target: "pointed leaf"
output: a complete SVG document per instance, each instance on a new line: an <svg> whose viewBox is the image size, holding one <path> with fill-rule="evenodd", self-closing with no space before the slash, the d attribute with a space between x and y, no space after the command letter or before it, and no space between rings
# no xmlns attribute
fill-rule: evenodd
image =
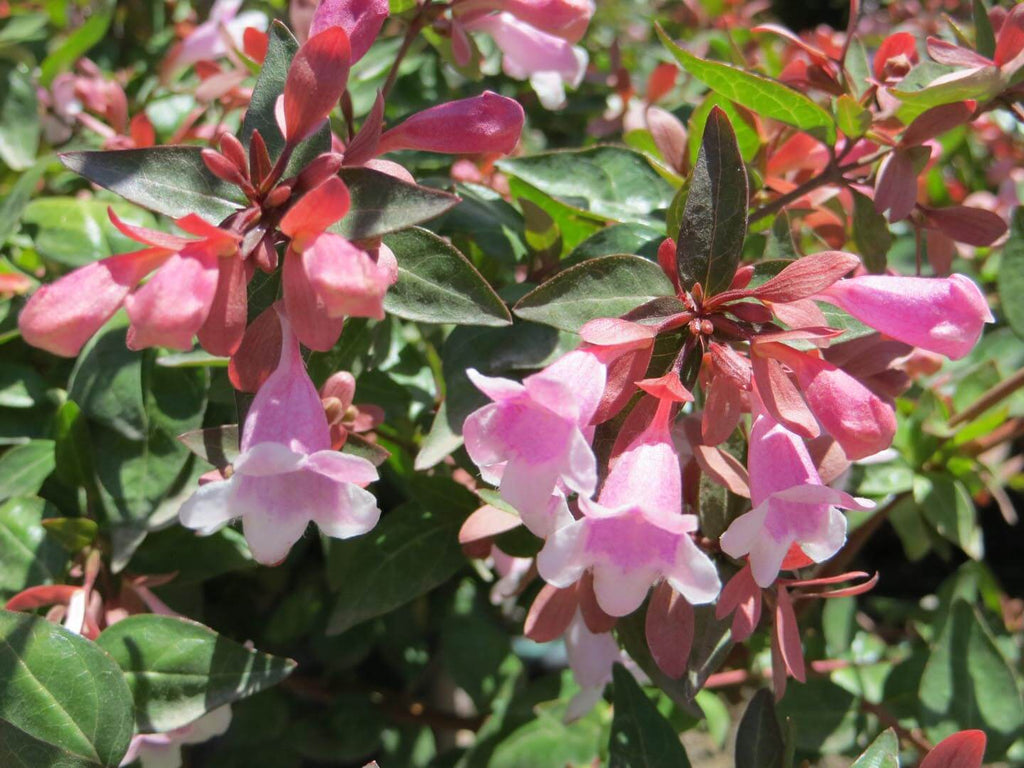
<svg viewBox="0 0 1024 768"><path fill-rule="evenodd" d="M0 501L13 497L36 495L46 478L55 470L54 440L32 440L20 445L16 445L0 455Z"/></svg>
<svg viewBox="0 0 1024 768"><path fill-rule="evenodd" d="M185 725L213 709L249 696L276 684L289 675L295 666L295 662L249 649L194 621L170 616L144 614L129 617L105 629L95 643L121 666L135 702L136 719L140 732L165 732Z"/></svg>
<svg viewBox="0 0 1024 768"><path fill-rule="evenodd" d="M740 260L747 227L748 188L746 170L730 123L724 112L716 107L708 117L700 151L690 184L677 241L677 267L682 287L690 291L697 282L702 285L706 296L728 289Z"/></svg>
<svg viewBox="0 0 1024 768"><path fill-rule="evenodd" d="M761 689L752 698L739 724L736 740L735 763L736 768L782 768L785 751L785 742L775 710L772 693L766 689Z"/></svg>
<svg viewBox="0 0 1024 768"><path fill-rule="evenodd" d="M673 42L659 26L656 30L662 42L684 69L715 92L759 114L782 122L807 132L831 146L836 141L836 127L831 115L823 108L803 94L775 80L721 63L698 58Z"/></svg>
<svg viewBox="0 0 1024 768"><path fill-rule="evenodd" d="M521 318L575 332L592 319L607 317L618 317L653 299L673 295L673 286L655 262L634 255L611 255L587 260L558 274L520 299L514 308L515 314Z"/></svg>
<svg viewBox="0 0 1024 768"><path fill-rule="evenodd" d="M347 186L351 197L351 206L347 215L328 229L350 240L372 239L419 224L442 214L458 204L459 198L448 193L409 183L372 169L351 167L341 169L340 176Z"/></svg>
<svg viewBox="0 0 1024 768"><path fill-rule="evenodd" d="M868 748L858 758L850 768L900 768L899 753L899 741L893 729L889 728L880 734Z"/></svg>
<svg viewBox="0 0 1024 768"><path fill-rule="evenodd" d="M999 264L998 285L1002 313L1007 322L1017 335L1024 338L1024 301L1019 300L1024 294L1024 208L1018 208L1013 215L1011 234L1003 250Z"/></svg>
<svg viewBox="0 0 1024 768"><path fill-rule="evenodd" d="M139 205L173 218L195 213L211 223L219 223L240 208L244 199L239 190L214 176L207 168L201 157L201 147L183 146L166 146L141 149L71 152L61 154L60 158L66 167L93 182Z"/></svg>
<svg viewBox="0 0 1024 768"><path fill-rule="evenodd" d="M0 610L0 676L4 681L3 695L0 699L0 764L7 766L58 766L62 768L113 768L119 765L133 732L133 718L130 692L119 668L110 657L88 640L40 617Z"/></svg>
<svg viewBox="0 0 1024 768"><path fill-rule="evenodd" d="M395 254L398 264L398 280L387 292L384 303L385 310L406 319L424 322L469 325L504 326L511 323L511 316L504 303L466 257L448 242L425 229L412 228L385 236L384 242Z"/></svg>
<svg viewBox="0 0 1024 768"><path fill-rule="evenodd" d="M669 722L664 718L633 677L620 663L613 667L614 711L609 743L609 765L613 768L688 768L691 764L677 733Z"/></svg>
<svg viewBox="0 0 1024 768"><path fill-rule="evenodd" d="M57 543L47 536L43 523L43 514L54 515L58 511L44 500L34 497L11 498L0 506L0 598L6 599L29 586L53 583L62 578L67 559L66 554Z"/></svg>

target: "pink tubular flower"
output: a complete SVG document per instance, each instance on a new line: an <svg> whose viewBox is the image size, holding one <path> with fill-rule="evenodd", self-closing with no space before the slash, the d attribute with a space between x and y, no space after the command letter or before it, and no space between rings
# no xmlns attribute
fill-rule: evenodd
<svg viewBox="0 0 1024 768"><path fill-rule="evenodd" d="M580 506L584 516L552 533L538 556L537 565L541 576L555 587L565 588L580 579L588 569L593 571L594 589L599 607L610 616L624 616L639 608L651 586L663 578L691 604L709 603L719 594L720 582L712 561L698 549L690 534L697 529L697 516L681 514L682 498L679 462L669 432L670 401L662 400L650 425L632 442L613 465L597 503L581 496Z"/></svg>
<svg viewBox="0 0 1024 768"><path fill-rule="evenodd" d="M193 214L176 221L179 227L200 239L193 240L123 223L110 209L111 222L126 236L150 246L140 251L110 257L81 268L36 291L20 314L19 327L26 342L58 355L75 356L90 337L124 304L131 321L127 344L132 349L158 345L181 349L191 349L193 336L209 331L216 340L209 351L226 355L240 340L245 314L245 270L237 269L239 236L209 224ZM219 293L241 293L240 319L238 310L210 315ZM156 270L156 275L143 286L132 292L146 275ZM207 321L224 327L206 328Z"/></svg>
<svg viewBox="0 0 1024 768"><path fill-rule="evenodd" d="M751 432L748 460L753 509L737 518L720 538L723 551L736 559L748 555L754 582L765 589L774 582L791 547L795 544L814 562L822 562L833 556L846 540L846 519L836 507L863 510L874 506L869 500L857 499L822 484L803 440L776 422L765 412L756 416Z"/></svg>
<svg viewBox="0 0 1024 768"><path fill-rule="evenodd" d="M467 451L486 481L500 484L501 496L524 515L545 515L559 480L572 491L588 495L595 491L597 478L596 462L585 431L600 402L605 385L606 369L592 353L574 350L540 372L527 377L522 384L508 379L484 376L472 369L467 372L472 382L494 402L470 414L465 421L463 431Z"/></svg>
<svg viewBox="0 0 1024 768"><path fill-rule="evenodd" d="M258 391L247 416L241 441L241 454L234 463L231 478L203 485L187 500L178 513L182 524L208 536L233 519L241 516L245 535L255 559L264 565L281 562L312 520L328 537L347 538L367 532L375 526L380 513L373 496L364 487L378 478L374 465L366 459L330 450L331 436L321 400L304 368L297 340L284 314L280 314L282 345L278 367Z"/></svg>
<svg viewBox="0 0 1024 768"><path fill-rule="evenodd" d="M389 0L321 0L314 13L309 33L311 37L330 27L340 27L345 30L351 43L351 59L353 63L362 58L372 45L389 13Z"/></svg>
<svg viewBox="0 0 1024 768"><path fill-rule="evenodd" d="M994 320L984 296L974 282L959 273L946 278L929 278L876 275L866 275L838 281L820 294L818 298L834 304L864 323L900 341L958 360L970 352L979 339L985 324Z"/></svg>
<svg viewBox="0 0 1024 768"><path fill-rule="evenodd" d="M518 102L490 91L486 91L481 95L445 103L415 114L394 128L382 133L376 150L377 154L404 149L463 154L498 153L508 154L514 149L520 138L524 121L524 110Z"/></svg>
<svg viewBox="0 0 1024 768"><path fill-rule="evenodd" d="M285 306L299 340L309 348L322 351L330 348L340 335L344 316L384 318L383 299L388 288L397 278L397 264L390 250L382 245L376 260L341 236L326 231L327 227L344 216L349 207L350 197L346 186L338 177L332 177L299 199L282 219L279 229L292 239L283 265L283 282Z"/></svg>
<svg viewBox="0 0 1024 768"><path fill-rule="evenodd" d="M142 768L178 768L182 765L181 746L205 742L226 732L230 726L232 714L230 705L224 705L208 712L191 723L164 733L140 734L133 737L128 750L121 762L120 766L127 766L138 760Z"/></svg>

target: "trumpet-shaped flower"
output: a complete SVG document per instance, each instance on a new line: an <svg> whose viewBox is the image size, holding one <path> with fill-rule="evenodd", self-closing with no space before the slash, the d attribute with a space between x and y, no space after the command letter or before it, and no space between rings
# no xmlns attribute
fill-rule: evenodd
<svg viewBox="0 0 1024 768"><path fill-rule="evenodd" d="M606 367L591 353L577 350L569 353L542 371L527 377L522 384L508 379L484 376L471 368L468 372L471 381L494 402L479 409L467 417L463 430L467 450L486 481L499 484L502 497L526 516L545 516L559 480L571 491L587 495L594 493L597 479L596 462L585 431L601 400L606 380Z"/></svg>
<svg viewBox="0 0 1024 768"><path fill-rule="evenodd" d="M552 533L536 560L541 577L556 587L568 587L590 570L593 574L595 593L599 607L610 616L625 616L638 608L652 585L663 578L692 605L711 602L719 593L720 583L714 564L695 544L690 534L697 530L697 516L681 514L682 498L679 462L669 432L670 400L662 401L650 425L632 442L613 465L597 503L581 496L579 504L584 516Z"/></svg>
<svg viewBox="0 0 1024 768"><path fill-rule="evenodd" d="M822 562L833 556L846 541L846 518L836 507L863 510L874 506L870 501L855 498L822 484L804 441L765 413L756 416L751 432L748 460L753 509L737 518L720 538L723 551L734 557L749 556L752 575L758 586L765 588L773 583L794 543L814 562Z"/></svg>
<svg viewBox="0 0 1024 768"><path fill-rule="evenodd" d="M341 236L326 231L327 227L344 216L349 207L350 197L346 186L338 177L331 177L298 200L283 218L280 227L292 240L284 260L283 279L285 306L299 340L308 347L320 351L329 349L340 335L344 316L384 318L383 299L388 287L397 279L397 264L390 250L382 245L376 259Z"/></svg>
<svg viewBox="0 0 1024 768"><path fill-rule="evenodd" d="M239 236L216 227L191 214L177 221L178 226L199 239L189 239L124 223L110 210L111 222L128 237L150 246L140 251L118 255L89 264L36 291L21 313L18 324L24 339L32 345L62 356L75 356L90 337L124 304L131 321L127 344L134 349L158 345L181 349L191 348L193 337L198 333L206 348L216 354L229 354L240 342L245 319L245 300L246 271L239 267L238 248ZM224 302L223 311L216 311L220 295L240 295L241 302ZM147 275L156 270L155 276L139 289L132 291Z"/></svg>
<svg viewBox="0 0 1024 768"><path fill-rule="evenodd" d="M994 320L984 296L974 282L959 273L946 278L926 278L880 275L866 275L838 281L820 294L819 298L834 304L866 324L900 341L955 359L964 357L976 344L986 323Z"/></svg>
<svg viewBox="0 0 1024 768"><path fill-rule="evenodd" d="M182 507L179 514L182 524L207 536L235 518L242 517L244 533L256 561L270 565L282 560L312 520L326 536L345 539L372 530L380 515L374 496L364 487L378 478L375 467L367 459L332 451L330 432L321 399L304 368L296 338L285 315L281 313L282 347L278 367L260 388L250 408L243 431L240 454L228 479L203 485Z"/></svg>

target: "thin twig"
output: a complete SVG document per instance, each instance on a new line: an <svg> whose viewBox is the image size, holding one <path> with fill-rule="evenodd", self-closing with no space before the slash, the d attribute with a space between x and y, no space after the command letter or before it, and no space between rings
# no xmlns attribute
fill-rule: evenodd
<svg viewBox="0 0 1024 768"><path fill-rule="evenodd" d="M1024 369L1020 369L1009 377L995 385L984 393L971 405L951 418L948 424L952 427L972 420L986 411L1024 386Z"/></svg>

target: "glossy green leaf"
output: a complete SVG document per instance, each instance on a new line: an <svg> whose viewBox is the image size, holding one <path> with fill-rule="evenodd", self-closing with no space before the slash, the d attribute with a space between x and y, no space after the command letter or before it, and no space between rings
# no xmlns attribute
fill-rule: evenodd
<svg viewBox="0 0 1024 768"><path fill-rule="evenodd" d="M43 525L43 516L57 514L56 509L42 499L34 497L15 497L0 505L0 597L7 598L29 586L54 583L62 577L67 558L66 554L56 542L49 538Z"/></svg>
<svg viewBox="0 0 1024 768"><path fill-rule="evenodd" d="M658 37L685 70L709 87L713 91L743 106L760 115L777 120L807 132L831 146L836 141L836 127L831 115L823 108L803 94L775 80L721 63L698 58L675 43L658 27Z"/></svg>
<svg viewBox="0 0 1024 768"><path fill-rule="evenodd" d="M72 487L80 486L90 488L94 487L94 469L89 431L86 418L77 404L69 400L62 404L54 419L56 474L63 483Z"/></svg>
<svg viewBox="0 0 1024 768"><path fill-rule="evenodd" d="M857 759L850 768L900 768L899 753L899 741L894 730L890 728L882 732L872 743Z"/></svg>
<svg viewBox="0 0 1024 768"><path fill-rule="evenodd" d="M1024 707L1016 673L1003 656L989 631L972 607L963 600L954 600L940 636L935 641L920 681L919 694L921 722L929 739L935 743L957 731L975 728L984 730L988 737L988 759L999 758L1024 727Z"/></svg>
<svg viewBox="0 0 1024 768"><path fill-rule="evenodd" d="M852 229L853 239L868 271L877 274L884 274L887 264L887 255L892 243L892 238L885 215L876 212L873 200L855 190L851 190L854 202Z"/></svg>
<svg viewBox="0 0 1024 768"><path fill-rule="evenodd" d="M106 201L65 197L42 197L33 201L25 208L22 219L33 240L37 251L46 258L73 268L116 254L141 249L143 245L124 236L109 220L108 205L124 220L130 224L153 227L156 223L151 214L135 206L119 202L112 205Z"/></svg>
<svg viewBox="0 0 1024 768"><path fill-rule="evenodd" d="M351 197L351 207L345 217L330 227L329 231L337 233L351 240L371 239L425 222L449 210L459 202L458 198L451 194L406 182L375 170L360 168L342 168L340 176L348 187Z"/></svg>
<svg viewBox="0 0 1024 768"><path fill-rule="evenodd" d="M697 162L692 175L676 244L677 267L682 288L689 290L698 282L703 288L706 296L728 289L740 260L747 227L748 187L746 170L729 119L722 110L714 108L708 117Z"/></svg>
<svg viewBox="0 0 1024 768"><path fill-rule="evenodd" d="M214 176L207 168L200 155L201 146L166 146L140 149L71 152L63 153L59 156L65 166L92 182L112 191L129 201L174 219L193 213L216 225L240 209L245 200L239 190Z"/></svg>
<svg viewBox="0 0 1024 768"><path fill-rule="evenodd" d="M94 542L98 531L98 525L94 520L82 517L78 518L54 517L42 520L42 527L51 539L72 554L76 554Z"/></svg>
<svg viewBox="0 0 1024 768"><path fill-rule="evenodd" d="M121 671L112 659L88 640L42 618L26 614L0 611L0 678L4 681L3 694L0 698L0 765L39 768L115 768L126 752L133 730L131 695Z"/></svg>
<svg viewBox="0 0 1024 768"><path fill-rule="evenodd" d="M609 742L609 765L613 768L689 768L690 762L678 735L668 721L664 718L633 677L621 664L615 664L613 671L614 694L613 698L614 714Z"/></svg>
<svg viewBox="0 0 1024 768"><path fill-rule="evenodd" d="M0 371L0 407L22 409L28 409L33 408L45 398L47 386L45 381L34 369L29 366L13 362L5 362Z"/></svg>
<svg viewBox="0 0 1024 768"><path fill-rule="evenodd" d="M386 293L384 304L385 310L402 318L423 322L494 326L508 325L512 322L507 307L465 256L443 239L425 229L413 228L384 237L384 242L395 254L398 264L398 280Z"/></svg>
<svg viewBox="0 0 1024 768"><path fill-rule="evenodd" d="M961 482L943 474L930 473L914 477L913 490L914 498L925 518L933 525L940 535L957 545L972 558L979 559L983 556L984 549L974 503L968 491Z"/></svg>
<svg viewBox="0 0 1024 768"><path fill-rule="evenodd" d="M998 289L1001 306L1001 313L1009 325L1019 337L1024 338L1024 301L1019 300L1024 294L1024 208L1019 208L1014 212L1010 236L1001 255L998 277Z"/></svg>
<svg viewBox="0 0 1024 768"><path fill-rule="evenodd" d="M657 227L663 218L657 215L668 207L674 194L674 188L660 176L643 154L625 148L610 146L599 146L581 150L557 151L499 161L498 166L504 171L580 213L597 220L639 223ZM542 202L533 200L546 210Z"/></svg>
<svg viewBox="0 0 1024 768"><path fill-rule="evenodd" d="M40 139L40 125L36 89L28 69L14 64L2 64L0 68L0 159L11 169L18 171L30 168L35 162Z"/></svg>
<svg viewBox="0 0 1024 768"><path fill-rule="evenodd" d="M998 69L994 66L979 68L969 75L934 85L934 81L943 76L959 70L955 67L924 61L916 66L900 82L898 88L891 89L891 93L903 103L896 113L904 123L908 124L920 114L935 106L973 99L984 100L997 94L1004 86Z"/></svg>
<svg viewBox="0 0 1024 768"><path fill-rule="evenodd" d="M707 119L711 112L716 106L726 113L734 130L739 148L744 161L752 162L762 146L763 142L750 111L711 90L694 111L688 122L689 133L688 138L688 154L691 167L696 164Z"/></svg>
<svg viewBox="0 0 1024 768"><path fill-rule="evenodd" d="M328 582L336 593L336 602L328 624L328 634L338 634L366 620L389 612L445 582L466 563L456 537L463 521L478 506L475 495L448 479L419 477L414 480L415 499L389 512L369 534L348 540L331 540L328 548L327 571Z"/></svg>
<svg viewBox="0 0 1024 768"><path fill-rule="evenodd" d="M36 494L46 479L55 470L54 440L31 440L29 442L11 447L0 456L0 500L18 496L31 496Z"/></svg>
<svg viewBox="0 0 1024 768"><path fill-rule="evenodd" d="M652 299L674 294L673 286L657 263L638 256L626 255L612 255L588 260L557 274L519 300L514 308L515 314L524 319L575 332L592 319L604 317L617 317Z"/></svg>
<svg viewBox="0 0 1024 768"><path fill-rule="evenodd" d="M140 730L146 732L165 732L185 725L213 709L252 695L281 681L295 669L295 662L249 649L196 622L176 617L151 614L130 616L101 632L96 644L114 659L123 671L135 703L136 721Z"/></svg>
<svg viewBox="0 0 1024 768"><path fill-rule="evenodd" d="M851 139L861 137L870 129L872 122L871 112L860 104L856 99L846 93L837 98L835 103L836 121L837 125L844 135Z"/></svg>
<svg viewBox="0 0 1024 768"><path fill-rule="evenodd" d="M209 536L199 536L195 532L180 525L172 525L159 531L149 534L131 557L131 570L142 573L176 573L173 585L178 586L197 584L225 573L256 567L242 532L228 526ZM187 551L187 558L181 555Z"/></svg>
<svg viewBox="0 0 1024 768"><path fill-rule="evenodd" d="M753 696L740 721L736 738L735 761L736 768L782 768L785 751L785 742L775 709L772 693L766 689L761 689Z"/></svg>
<svg viewBox="0 0 1024 768"><path fill-rule="evenodd" d="M573 249L570 254L561 261L560 266L564 269L587 260L603 256L622 254L630 254L639 255L651 260L656 260L658 248L665 238L664 231L646 225L633 223L629 224L614 224L599 231L585 240Z"/></svg>
<svg viewBox="0 0 1024 768"><path fill-rule="evenodd" d="M18 231L25 208L29 204L39 182L53 158L49 156L38 161L29 169L20 174L17 180L0 202L0 247L6 244L11 235Z"/></svg>
<svg viewBox="0 0 1024 768"><path fill-rule="evenodd" d="M866 716L860 711L860 699L828 678L809 676L806 684L789 684L785 696L775 709L781 719L790 718L796 725L795 744L800 751L812 754L831 754L847 752L856 747L858 735L866 729Z"/></svg>
<svg viewBox="0 0 1024 768"><path fill-rule="evenodd" d="M233 462L237 457L240 451L240 437L238 425L233 424L194 430L178 435L178 439L193 453L215 467L224 468Z"/></svg>

